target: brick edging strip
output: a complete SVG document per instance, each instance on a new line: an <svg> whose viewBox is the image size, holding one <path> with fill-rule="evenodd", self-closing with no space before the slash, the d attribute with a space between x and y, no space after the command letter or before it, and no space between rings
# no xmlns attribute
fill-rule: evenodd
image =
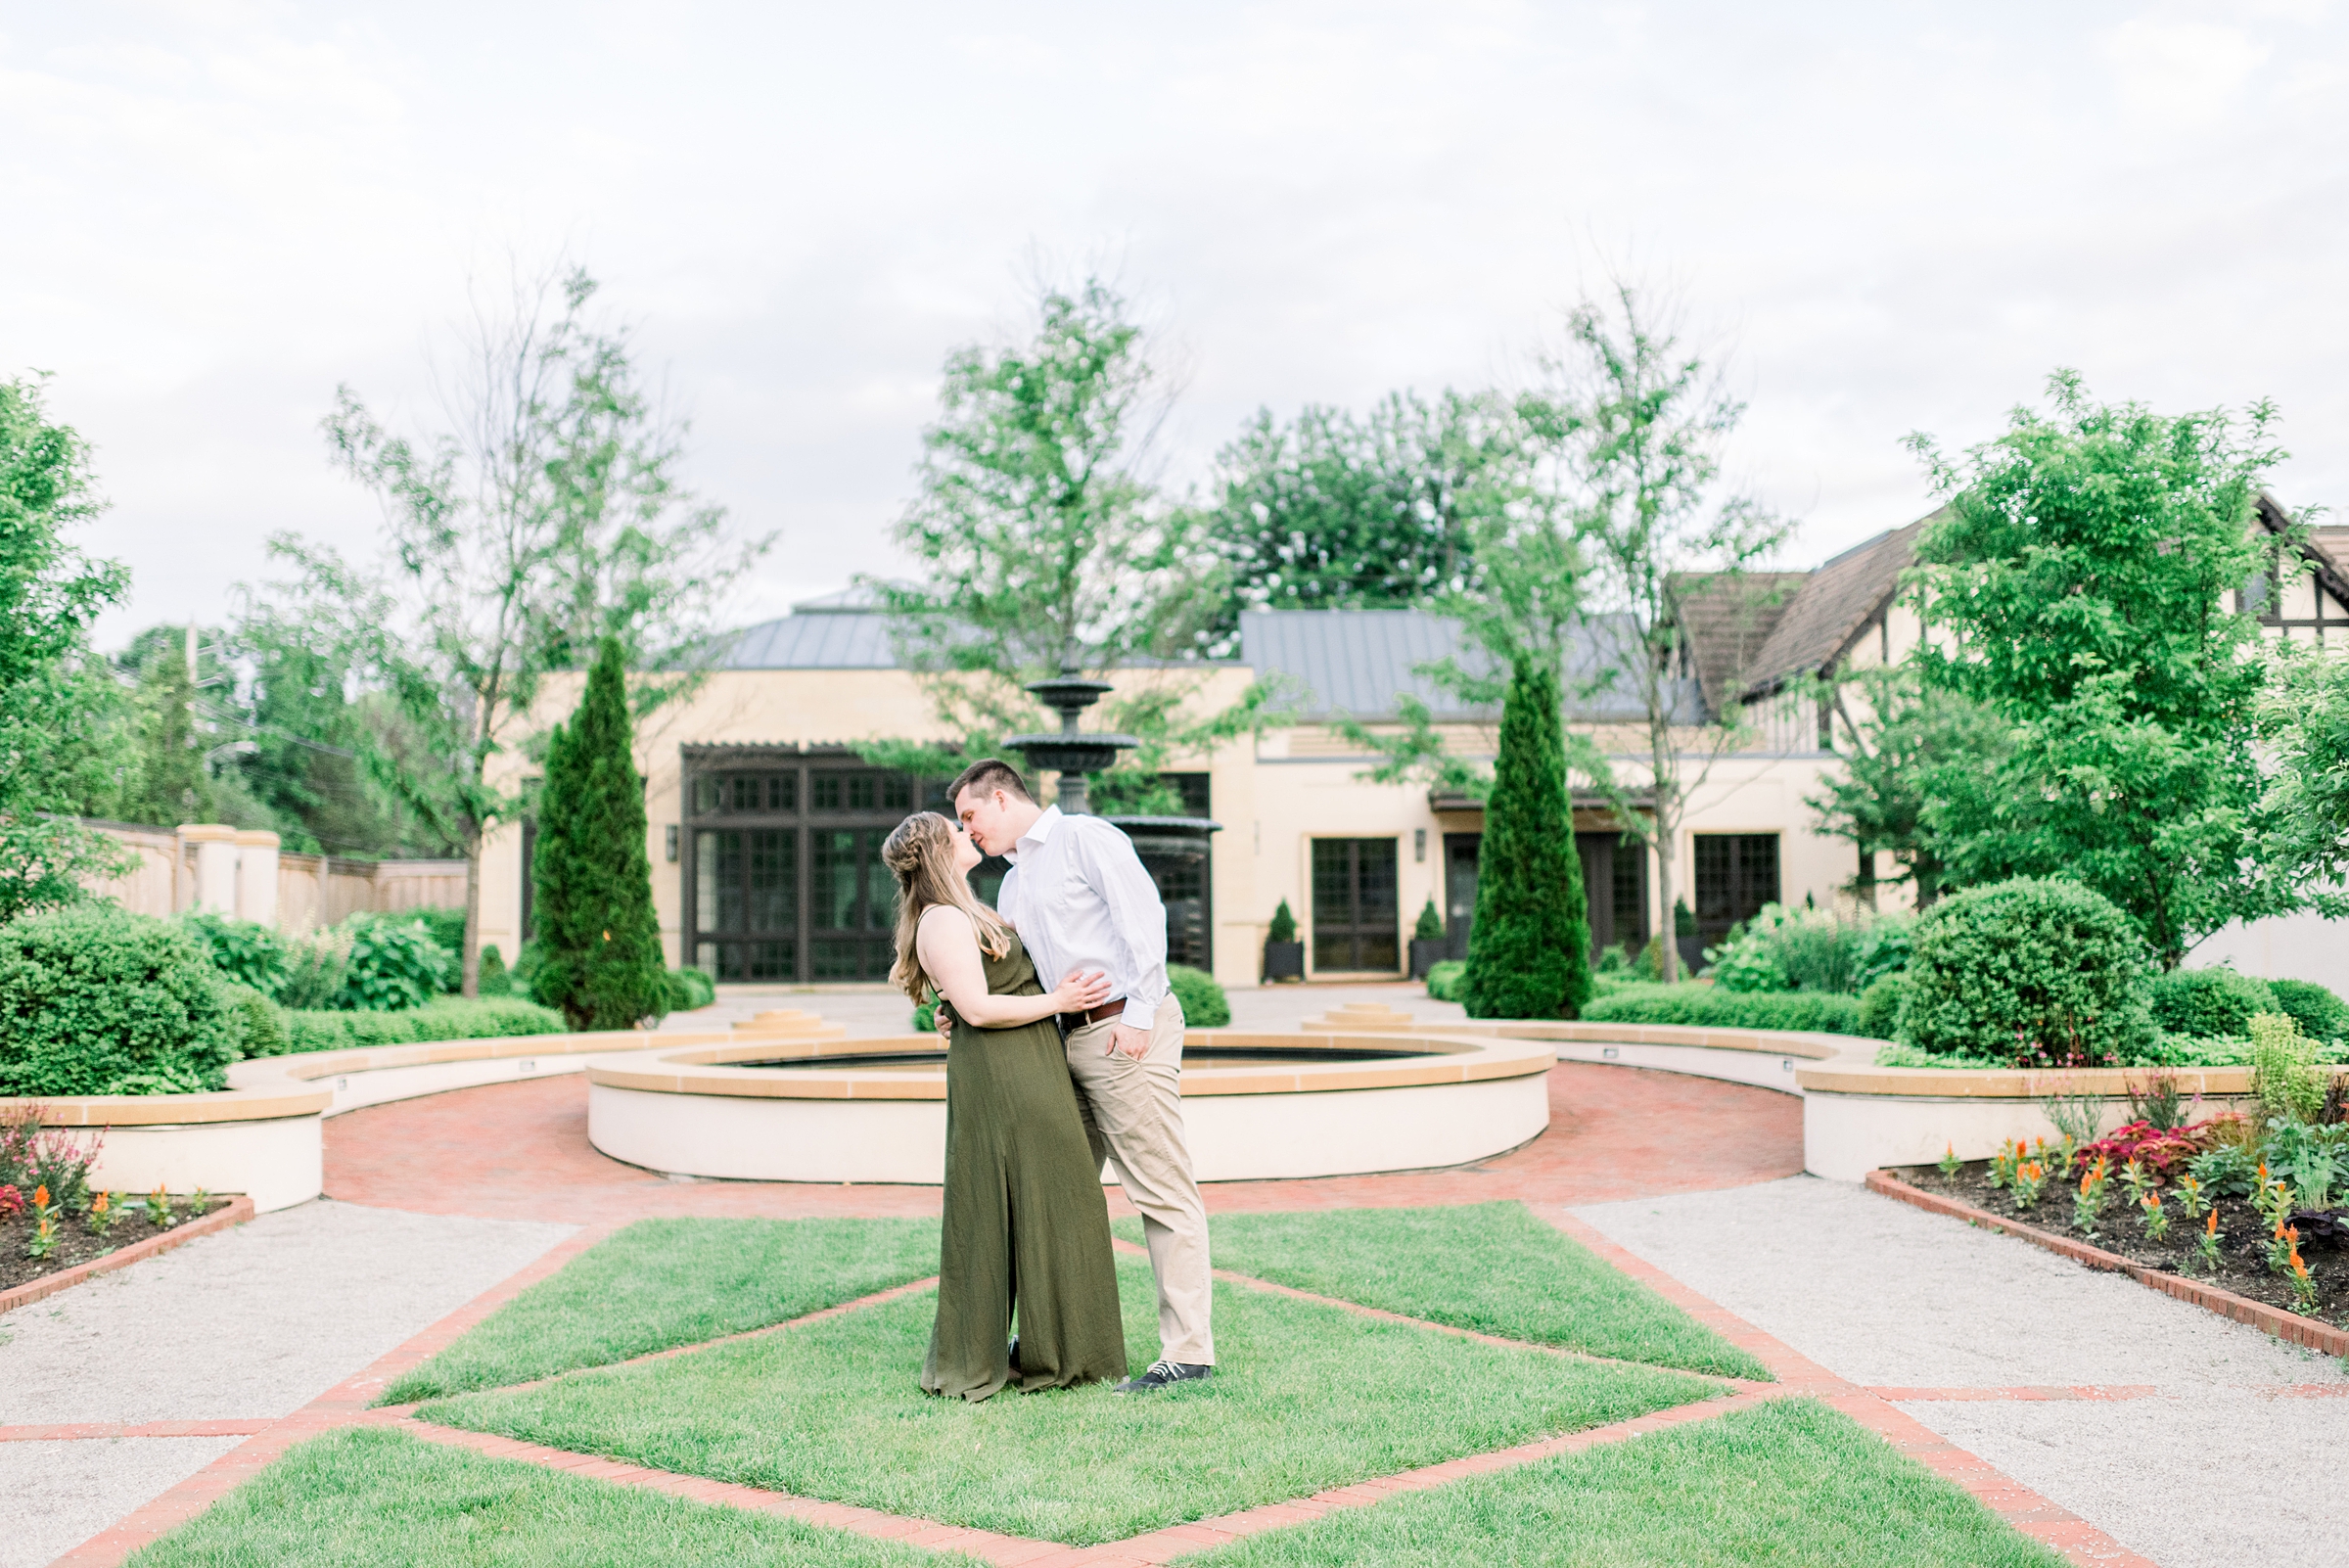
<svg viewBox="0 0 2349 1568"><path fill-rule="evenodd" d="M0 1314L41 1300L97 1276L173 1249L184 1243L249 1221L255 1216L252 1198L236 1194L222 1207L93 1260L0 1292Z"/></svg>
<svg viewBox="0 0 2349 1568"><path fill-rule="evenodd" d="M2335 1357L2349 1357L2349 1332L2191 1278L2148 1268L2123 1256L1986 1211L1964 1201L1923 1190L1880 1169L1865 1176L1866 1188L1918 1208L2010 1234L2092 1268L2122 1273L2145 1286L2283 1340Z"/></svg>

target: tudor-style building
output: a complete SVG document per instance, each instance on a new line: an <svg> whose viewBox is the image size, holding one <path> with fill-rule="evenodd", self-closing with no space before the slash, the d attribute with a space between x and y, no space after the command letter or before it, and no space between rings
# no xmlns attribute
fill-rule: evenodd
<svg viewBox="0 0 2349 1568"><path fill-rule="evenodd" d="M1290 702L1283 725L1207 756L1175 760L1170 774L1190 811L1221 823L1206 858L1151 858L1169 904L1173 951L1235 988L1257 985L1265 931L1283 900L1298 919L1310 978L1394 978L1405 971L1412 923L1432 899L1459 952L1473 908L1482 810L1473 801L1362 777L1376 761L1347 731L1395 724L1405 696L1424 704L1454 752L1491 757L1498 714L1457 705L1414 670L1462 650L1453 623L1409 610L1256 612L1242 616L1241 658L1225 664L1108 672L1117 685L1181 680L1194 713L1221 711L1256 681L1276 681ZM658 905L671 963L700 965L726 984L775 986L878 983L887 974L894 908L877 849L891 827L919 806L942 807L938 787L863 763L854 742L931 734L936 722L912 676L897 666L883 616L853 590L810 602L735 637L723 662L689 698L659 711L639 731ZM1681 697L1691 720L1739 704L1753 721L1753 743L1715 760L1692 797L1676 856L1702 945L1772 900L1833 902L1858 870L1849 843L1821 835L1806 803L1836 763L1837 719L1814 676L1898 662L1921 633L1899 592L1922 521L1872 538L1808 573L1748 575L1727 594L1697 577L1679 585L1693 655ZM2272 566L2237 598L2279 635L2331 646L2349 642L2349 528L2319 530L2293 549L2283 508L2263 494L2259 525L2280 542ZM1628 838L1604 800L1578 796L1573 816L1595 945L1636 948L1667 926L1651 853ZM483 866L483 937L511 959L528 925L526 828L493 837ZM2195 960L2230 953L2250 973L2300 973L2339 938L2312 923L2265 922L2262 930L2217 938ZM1600 696L1573 716L1605 749L1630 757L1645 742L1632 706ZM1599 661L1605 626L1588 629L1572 658L1588 670ZM554 682L550 713L576 696Z"/></svg>

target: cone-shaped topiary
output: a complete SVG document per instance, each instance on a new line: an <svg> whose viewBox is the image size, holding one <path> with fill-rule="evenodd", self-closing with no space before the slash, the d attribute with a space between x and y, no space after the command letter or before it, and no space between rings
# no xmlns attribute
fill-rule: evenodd
<svg viewBox="0 0 2349 1568"><path fill-rule="evenodd" d="M1514 668L1505 699L1495 774L1479 854L1479 881L1461 997L1469 1016L1483 1018L1575 1018L1590 995L1589 923L1566 780L1558 681L1554 671L1530 662Z"/></svg>
<svg viewBox="0 0 2349 1568"><path fill-rule="evenodd" d="M652 895L642 785L634 766L622 651L617 637L604 638L579 706L569 724L557 727L549 743L532 865L538 966L532 978L533 992L544 1004L561 1008L574 1030L625 1029L668 1011L669 992Z"/></svg>

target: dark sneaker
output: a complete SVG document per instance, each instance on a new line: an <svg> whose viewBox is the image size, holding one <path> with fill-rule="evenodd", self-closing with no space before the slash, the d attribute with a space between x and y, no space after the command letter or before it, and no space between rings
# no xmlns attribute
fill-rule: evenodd
<svg viewBox="0 0 2349 1568"><path fill-rule="evenodd" d="M1208 1379L1215 1373L1213 1364L1182 1363L1161 1360L1153 1363L1141 1376L1128 1379L1116 1386L1112 1393L1123 1395L1150 1392L1175 1383Z"/></svg>

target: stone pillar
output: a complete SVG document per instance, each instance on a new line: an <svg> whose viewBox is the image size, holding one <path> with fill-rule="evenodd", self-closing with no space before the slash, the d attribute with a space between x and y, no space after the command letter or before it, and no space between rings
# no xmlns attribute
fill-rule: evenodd
<svg viewBox="0 0 2349 1568"><path fill-rule="evenodd" d="M188 907L233 917L236 913L238 831L226 824L185 824L176 829L180 842L194 850L193 895Z"/></svg>
<svg viewBox="0 0 2349 1568"><path fill-rule="evenodd" d="M264 830L242 830L235 834L237 860L236 915L240 919L271 926L277 925L280 835Z"/></svg>

